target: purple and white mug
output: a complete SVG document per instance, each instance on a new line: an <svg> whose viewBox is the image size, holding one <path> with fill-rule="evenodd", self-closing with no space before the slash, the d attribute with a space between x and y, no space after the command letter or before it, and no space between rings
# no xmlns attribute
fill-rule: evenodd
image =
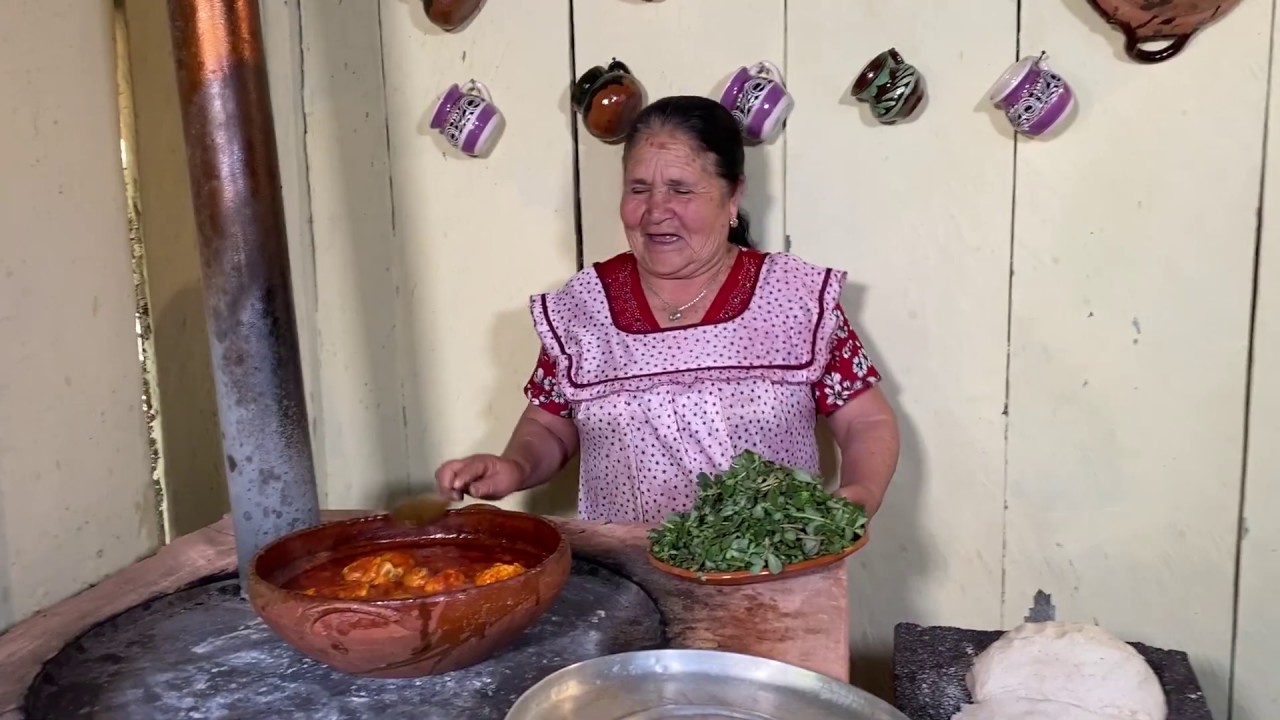
<svg viewBox="0 0 1280 720"><path fill-rule="evenodd" d="M488 155L505 124L504 116L493 102L486 86L474 79L461 85L453 84L438 98L429 127L438 131L449 144L469 156L478 157Z"/></svg>
<svg viewBox="0 0 1280 720"><path fill-rule="evenodd" d="M786 88L781 72L775 65L766 60L749 67L742 66L731 76L720 97L720 103L732 112L745 138L751 142L760 143L770 142L781 132L787 118L794 107L794 99Z"/></svg>
<svg viewBox="0 0 1280 720"><path fill-rule="evenodd" d="M1039 56L1028 56L1011 65L990 89L989 98L993 105L1002 111L1015 131L1031 137L1039 137L1052 131L1068 118L1075 104L1074 92L1064 78L1048 68L1043 53Z"/></svg>

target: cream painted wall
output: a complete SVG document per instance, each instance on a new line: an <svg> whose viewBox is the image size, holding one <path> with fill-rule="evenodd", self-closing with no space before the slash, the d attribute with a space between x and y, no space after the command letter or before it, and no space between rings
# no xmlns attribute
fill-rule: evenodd
<svg viewBox="0 0 1280 720"><path fill-rule="evenodd" d="M1261 179L1270 3L1246 3L1166 65L1138 66L1121 59L1120 36L1082 6L989 0L982 15L939 0L917 3L755 0L551 3L525 9L491 2L465 31L447 35L426 24L416 3L386 0L377 6L310 2L301 11L304 107L314 240L326 498L331 505L372 502L403 486L420 486L445 455L501 448L536 346L523 300L569 276L575 267L573 170L576 151L582 256L591 263L623 248L617 217L619 150L572 131L566 90L577 73L616 57L630 65L653 97L680 92L713 95L733 68L767 58L781 66L800 102L783 139L749 151L748 203L761 244L851 271L845 302L885 372L904 425L903 465L871 545L853 562L850 585L857 680L884 690L892 625L901 620L994 628L1018 622L1038 588L1053 593L1061 617L1098 622L1127 637L1190 651L1218 718L1227 716L1233 661L1238 517L1240 513L1258 187ZM1267 598L1275 587L1276 524L1269 521L1280 460L1258 434L1280 427L1279 389L1259 372L1252 387L1252 418L1234 705L1236 717L1267 717L1280 696L1266 678L1278 657L1262 628L1278 624ZM1081 94L1081 110L1064 136L1048 142L1017 141L983 100L988 86L1010 61L1044 49ZM459 159L425 128L431 101L446 84L472 77L490 85L511 126L491 160ZM918 121L881 128L846 94L859 66L894 45L927 74L931 98ZM1280 281L1263 250L1254 368L1275 353ZM1211 83L1234 99L1228 115L1193 90Z"/></svg>
<svg viewBox="0 0 1280 720"><path fill-rule="evenodd" d="M1280 716L1280 691L1275 680L1275 669L1280 663L1280 605L1276 598L1280 583L1280 469L1280 369L1280 220L1280 129L1275 120L1280 114L1280 94L1274 90L1278 59L1272 57L1271 74L1273 85L1270 96L1264 188L1260 203L1263 220L1260 236L1261 246L1256 269L1255 321L1251 362L1253 372L1248 404L1249 435L1240 537L1240 567L1233 703L1234 720L1269 720ZM1272 43L1280 36L1280 23L1272 28Z"/></svg>
<svg viewBox="0 0 1280 720"><path fill-rule="evenodd" d="M890 497L874 524L872 543L852 562L849 580L855 683L887 693L894 622L910 619L992 629L1001 624L1005 424L1004 420L1009 229L1013 198L1013 141L974 105L1015 52L1017 13L1015 0L990 1L981 15L958 3L852 3L835 0L788 3L788 64L792 90L800 97L786 134L786 225L793 251L810 260L847 269L851 275L843 298L848 314L887 379L883 387L899 413L903 442L899 471ZM930 99L916 122L892 128L876 127L864 105L848 97L855 74L874 55L894 45L926 75ZM1028 605L1031 597L1014 597L1013 605Z"/></svg>
<svg viewBox="0 0 1280 720"><path fill-rule="evenodd" d="M143 238L157 390L153 395L160 459L159 473L165 490L164 515L168 537L183 535L215 521L229 509L203 299L194 218L167 7L167 3L150 0L124 0L128 37L137 165L140 229Z"/></svg>
<svg viewBox="0 0 1280 720"><path fill-rule="evenodd" d="M134 295L119 139L112 5L108 0L9 0L0 4L0 217L5 218L0 237L0 629L92 583L154 549L159 538L141 405L142 380L134 326Z"/></svg>

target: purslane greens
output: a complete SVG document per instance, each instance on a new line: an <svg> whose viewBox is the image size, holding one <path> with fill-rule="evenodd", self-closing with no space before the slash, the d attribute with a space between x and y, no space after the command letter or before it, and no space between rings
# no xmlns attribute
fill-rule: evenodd
<svg viewBox="0 0 1280 720"><path fill-rule="evenodd" d="M867 518L863 508L824 491L820 481L804 471L773 463L750 451L745 451L736 457L727 471L711 476L703 473L698 476L699 493L691 510L674 514L648 534L653 555L665 563L694 572L722 572L740 571L780 573L785 565L841 551L853 545L864 534Z"/></svg>

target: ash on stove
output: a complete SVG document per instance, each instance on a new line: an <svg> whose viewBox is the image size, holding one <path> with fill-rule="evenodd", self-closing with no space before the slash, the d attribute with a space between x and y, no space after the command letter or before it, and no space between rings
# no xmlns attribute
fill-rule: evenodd
<svg viewBox="0 0 1280 720"><path fill-rule="evenodd" d="M341 674L294 651L264 625L241 595L235 579L223 579L171 594L133 608L89 630L48 662L27 693L27 720L234 720L304 718L308 720L339 720L371 718L429 720L501 720L522 693L546 675L574 663L604 655L666 646L664 625L658 608L640 586L598 565L575 559L567 582L554 605L506 650L483 663L445 675L403 680L367 679Z"/></svg>

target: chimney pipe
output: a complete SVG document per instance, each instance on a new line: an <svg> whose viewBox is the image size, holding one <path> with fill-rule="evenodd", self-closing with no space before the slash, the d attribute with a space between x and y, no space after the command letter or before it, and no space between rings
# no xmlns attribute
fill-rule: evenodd
<svg viewBox="0 0 1280 720"><path fill-rule="evenodd" d="M292 293L277 149L268 87L258 0L169 0L168 5L198 236L204 298L241 585L244 591L251 558L260 548L283 535L319 523L318 498L306 410Z"/></svg>

